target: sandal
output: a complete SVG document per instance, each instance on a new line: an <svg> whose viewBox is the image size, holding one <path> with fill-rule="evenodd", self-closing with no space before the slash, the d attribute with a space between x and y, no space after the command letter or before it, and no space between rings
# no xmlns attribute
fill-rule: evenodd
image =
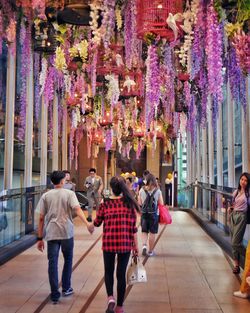
<svg viewBox="0 0 250 313"><path fill-rule="evenodd" d="M239 266L235 266L233 269L233 273L235 274L239 274L240 272L240 267Z"/></svg>

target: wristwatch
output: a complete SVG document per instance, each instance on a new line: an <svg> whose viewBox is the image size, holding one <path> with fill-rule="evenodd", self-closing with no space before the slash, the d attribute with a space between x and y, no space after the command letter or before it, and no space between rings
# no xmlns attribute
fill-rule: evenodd
<svg viewBox="0 0 250 313"><path fill-rule="evenodd" d="M43 239L43 237L37 237L37 241L42 241Z"/></svg>

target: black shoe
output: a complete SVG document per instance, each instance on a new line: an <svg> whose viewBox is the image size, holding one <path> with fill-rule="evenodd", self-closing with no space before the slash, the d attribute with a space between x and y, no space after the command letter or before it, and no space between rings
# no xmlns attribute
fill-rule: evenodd
<svg viewBox="0 0 250 313"><path fill-rule="evenodd" d="M55 305L59 303L59 299L53 299L51 300L53 305Z"/></svg>
<svg viewBox="0 0 250 313"><path fill-rule="evenodd" d="M90 216L88 216L87 219L88 222L92 222L92 217Z"/></svg>
<svg viewBox="0 0 250 313"><path fill-rule="evenodd" d="M69 289L65 290L62 291L62 295L65 297L70 295L74 293L73 289L71 286Z"/></svg>

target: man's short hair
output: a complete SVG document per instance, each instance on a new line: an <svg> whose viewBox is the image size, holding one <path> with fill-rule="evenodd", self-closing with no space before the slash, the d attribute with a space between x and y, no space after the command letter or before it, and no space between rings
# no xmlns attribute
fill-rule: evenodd
<svg viewBox="0 0 250 313"><path fill-rule="evenodd" d="M70 174L70 171L66 170L64 170L62 171L66 174Z"/></svg>
<svg viewBox="0 0 250 313"><path fill-rule="evenodd" d="M96 169L94 168L90 168L89 171L89 173L92 172L96 173Z"/></svg>
<svg viewBox="0 0 250 313"><path fill-rule="evenodd" d="M50 176L50 178L53 184L56 185L60 184L61 180L64 178L65 178L66 174L62 171L53 171Z"/></svg>
<svg viewBox="0 0 250 313"><path fill-rule="evenodd" d="M149 174L151 173L147 170L144 170L143 175L145 177Z"/></svg>

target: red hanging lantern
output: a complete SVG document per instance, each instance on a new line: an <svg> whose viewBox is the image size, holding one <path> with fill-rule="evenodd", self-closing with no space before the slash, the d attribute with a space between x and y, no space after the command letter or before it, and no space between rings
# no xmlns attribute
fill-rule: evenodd
<svg viewBox="0 0 250 313"><path fill-rule="evenodd" d="M93 143L98 145L104 142L104 140L103 131L100 129L93 129L92 134L92 141Z"/></svg>
<svg viewBox="0 0 250 313"><path fill-rule="evenodd" d="M97 67L97 75L106 76L104 75L111 74L115 74L119 75L124 73L125 65L124 67L123 56L123 46L116 44L110 44L109 49L105 50L104 47L101 47L98 52Z"/></svg>
<svg viewBox="0 0 250 313"><path fill-rule="evenodd" d="M173 41L175 39L173 30L170 28L168 28L167 19L170 13L174 15L177 13L182 13L183 9L183 4L182 0L137 0L137 33L139 38L143 38L146 33L152 33L160 36L160 37L168 39L169 41Z"/></svg>
<svg viewBox="0 0 250 313"><path fill-rule="evenodd" d="M145 131L141 126L137 126L133 131L133 137L139 138L139 139L144 137L145 135Z"/></svg>
<svg viewBox="0 0 250 313"><path fill-rule="evenodd" d="M112 124L111 115L110 117L110 113L108 110L101 118L99 122L100 126L105 127L111 126Z"/></svg>

